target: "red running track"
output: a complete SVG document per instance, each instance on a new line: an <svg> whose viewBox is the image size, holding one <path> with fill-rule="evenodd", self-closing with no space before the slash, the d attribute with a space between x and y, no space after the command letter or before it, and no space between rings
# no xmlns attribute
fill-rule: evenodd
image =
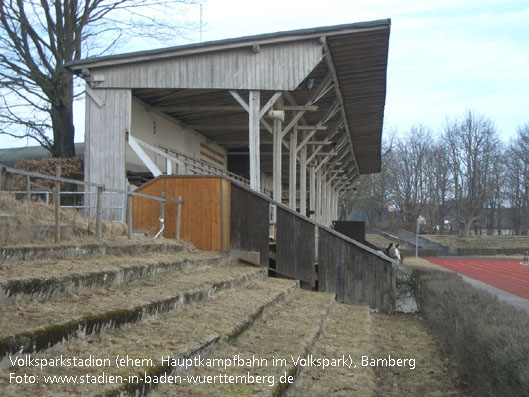
<svg viewBox="0 0 529 397"><path fill-rule="evenodd" d="M509 259L454 258L443 258L431 257L426 259L430 262L451 270L471 278L485 283L497 288L526 299L529 299L529 266L520 265L521 258L517 260Z"/></svg>

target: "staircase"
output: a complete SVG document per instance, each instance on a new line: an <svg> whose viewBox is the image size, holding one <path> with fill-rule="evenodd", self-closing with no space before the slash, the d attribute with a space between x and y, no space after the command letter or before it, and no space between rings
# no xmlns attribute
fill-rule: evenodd
<svg viewBox="0 0 529 397"><path fill-rule="evenodd" d="M298 281L267 277L266 269L245 265L222 254L190 251L179 242L164 240L154 242L150 240L131 243L73 244L58 246L16 246L0 248L0 395L5 396L48 396L91 395L98 396L255 395L324 395L330 386L358 394L371 394L373 389L373 375L370 368L353 368L364 354L372 350L368 307L335 303L333 295L301 290ZM334 366L316 367L314 359L332 359Z"/></svg>

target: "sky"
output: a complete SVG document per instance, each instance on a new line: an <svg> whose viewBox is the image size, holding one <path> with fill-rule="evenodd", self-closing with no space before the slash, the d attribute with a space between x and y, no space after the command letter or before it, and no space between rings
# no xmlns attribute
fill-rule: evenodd
<svg viewBox="0 0 529 397"><path fill-rule="evenodd" d="M440 133L447 119L459 117L469 108L492 120L504 142L515 136L518 127L529 122L529 0L446 0L442 1L414 0L276 0L260 1L238 0L206 0L202 8L203 33L202 42L257 34L391 18L387 88L384 127L386 131L396 129L401 136L413 125L421 123ZM159 43L134 43L134 50L139 50L186 44L200 41L199 30L188 34L186 38L179 37ZM78 102L75 106L76 141L82 142L84 138L84 103ZM200 8L197 4L186 7L185 19L200 22ZM35 145L31 141L0 138L0 147Z"/></svg>

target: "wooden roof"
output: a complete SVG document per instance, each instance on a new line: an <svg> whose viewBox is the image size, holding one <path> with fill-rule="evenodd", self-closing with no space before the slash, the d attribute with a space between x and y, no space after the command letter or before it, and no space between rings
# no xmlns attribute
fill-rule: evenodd
<svg viewBox="0 0 529 397"><path fill-rule="evenodd" d="M353 178L360 174L379 172L382 129L386 91L386 79L390 20L375 21L252 36L95 58L89 58L67 65L76 73L84 75L93 88L131 88L133 96L155 109L170 115L231 151L246 151L248 146L248 115L235 101L228 90L236 90L244 99L248 90L260 90L262 106L277 91L287 92L283 106L306 105L320 89L324 95L315 103L317 110L307 111L301 121L302 125L316 125L324 119L327 129L318 131L311 140L329 142L321 152L338 152L330 163ZM261 170L271 172L272 135L261 126ZM286 124L295 113L287 111ZM307 80L313 81L313 88L308 88ZM324 85L330 77L334 85Z"/></svg>

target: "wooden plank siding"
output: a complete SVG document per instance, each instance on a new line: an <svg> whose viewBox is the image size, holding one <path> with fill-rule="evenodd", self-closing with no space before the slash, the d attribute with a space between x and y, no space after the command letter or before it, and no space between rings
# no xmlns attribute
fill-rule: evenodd
<svg viewBox="0 0 529 397"><path fill-rule="evenodd" d="M87 117L85 136L86 143L85 148L84 178L86 182L100 183L110 188L126 190L125 149L125 132L130 131L131 119L131 90L109 89L107 90L97 90L98 99L102 101L102 105L97 103L90 95L86 95L85 106ZM123 195L111 194L113 195L103 195L103 207L124 206ZM106 220L123 220L124 211L119 209L111 209L105 208L103 215ZM90 206L95 206L95 195L89 194L86 201ZM91 216L95 216L95 211L91 211Z"/></svg>
<svg viewBox="0 0 529 397"><path fill-rule="evenodd" d="M277 212L276 235L276 269L283 272L311 282L310 288L314 285L315 276L314 272L315 250L315 225L312 223L290 212L278 207Z"/></svg>
<svg viewBox="0 0 529 397"><path fill-rule="evenodd" d="M269 262L269 202L247 190L240 187L235 184L231 184L231 210L230 225L231 248L246 251L258 251L260 254L260 264L268 266Z"/></svg>
<svg viewBox="0 0 529 397"><path fill-rule="evenodd" d="M335 292L337 296L337 301L355 304L360 303L367 304L371 307L386 311L394 311L395 299L395 278L392 263L372 253L368 250L347 241L327 231L319 229L319 291Z"/></svg>
<svg viewBox="0 0 529 397"><path fill-rule="evenodd" d="M199 250L214 251L228 251L230 246L230 232L228 220L230 216L230 183L222 178L214 177L189 177L163 176L152 180L139 188L136 192L161 197L162 192L165 192L166 197L176 199L181 195L183 202L181 212L180 238L186 240L190 240ZM155 233L159 230L160 203L149 199L133 197L132 209L133 213L133 229L145 229ZM175 238L176 232L176 223L177 203L166 202L164 237Z"/></svg>
<svg viewBox="0 0 529 397"><path fill-rule="evenodd" d="M322 59L322 45L316 40L301 40L287 43L262 45L259 52L254 53L250 44L246 47L208 53L172 57L167 59L159 59L123 65L102 67L97 69L97 75L105 80L98 83L98 88L172 88L217 89L272 90L294 90Z"/></svg>

